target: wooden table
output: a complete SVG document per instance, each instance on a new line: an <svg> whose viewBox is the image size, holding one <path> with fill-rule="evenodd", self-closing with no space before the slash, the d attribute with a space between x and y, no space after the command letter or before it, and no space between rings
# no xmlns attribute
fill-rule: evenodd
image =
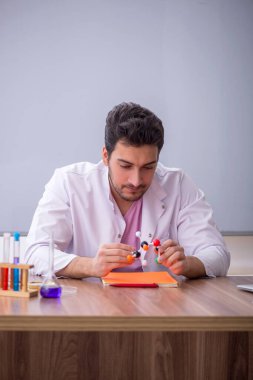
<svg viewBox="0 0 253 380"><path fill-rule="evenodd" d="M244 292L237 289L236 284L253 283L253 277L227 277L223 278L188 280L183 282L179 288L126 288L104 287L98 279L74 280L61 280L61 284L78 288L76 294L63 294L60 299L44 299L40 297L28 299L0 297L0 380L19 379L34 380L38 379L127 380L171 379L175 380L236 379L253 379L253 293Z"/></svg>

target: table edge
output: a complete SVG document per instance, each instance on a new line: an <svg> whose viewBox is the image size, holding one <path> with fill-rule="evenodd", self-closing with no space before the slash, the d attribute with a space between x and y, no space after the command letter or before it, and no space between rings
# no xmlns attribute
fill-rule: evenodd
<svg viewBox="0 0 253 380"><path fill-rule="evenodd" d="M196 316L192 317L165 317L145 316L143 317L107 316L33 316L0 316L0 331L253 331L253 316L232 316L222 317L216 316L200 317Z"/></svg>

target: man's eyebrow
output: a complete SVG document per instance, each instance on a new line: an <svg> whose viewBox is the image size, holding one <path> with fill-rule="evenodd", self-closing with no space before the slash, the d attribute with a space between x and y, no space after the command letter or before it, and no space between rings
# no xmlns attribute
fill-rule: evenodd
<svg viewBox="0 0 253 380"><path fill-rule="evenodd" d="M118 161L129 165L133 165L133 163L123 159L118 158L120 159L117 159ZM144 164L143 166L147 166L155 164L157 164L157 161L155 160Z"/></svg>

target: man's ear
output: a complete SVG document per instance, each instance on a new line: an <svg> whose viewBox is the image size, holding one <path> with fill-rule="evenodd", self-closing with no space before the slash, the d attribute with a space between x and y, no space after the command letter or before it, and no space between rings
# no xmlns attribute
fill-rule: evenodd
<svg viewBox="0 0 253 380"><path fill-rule="evenodd" d="M102 153L102 158L103 162L107 167L109 163L109 158L107 150L105 146L103 146Z"/></svg>

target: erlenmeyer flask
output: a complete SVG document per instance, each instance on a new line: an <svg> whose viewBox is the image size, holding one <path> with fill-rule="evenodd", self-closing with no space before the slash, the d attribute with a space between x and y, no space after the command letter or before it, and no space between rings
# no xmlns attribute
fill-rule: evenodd
<svg viewBox="0 0 253 380"><path fill-rule="evenodd" d="M54 244L52 236L51 236L49 240L49 265L48 272L41 286L40 291L41 296L45 298L57 298L61 297L62 289L54 273Z"/></svg>

